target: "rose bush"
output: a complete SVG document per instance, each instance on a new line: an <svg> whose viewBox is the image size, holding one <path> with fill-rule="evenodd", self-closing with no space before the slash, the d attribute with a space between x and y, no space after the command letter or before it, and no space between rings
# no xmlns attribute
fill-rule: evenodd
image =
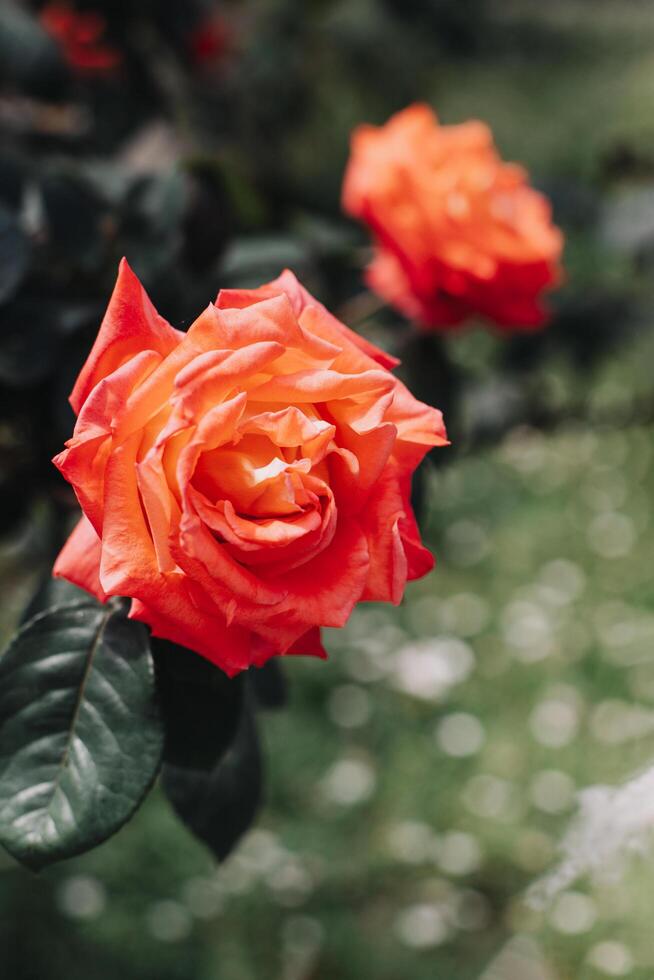
<svg viewBox="0 0 654 980"><path fill-rule="evenodd" d="M474 315L481 315L508 329L541 326L547 316L541 304L541 293L558 282L563 236L552 223L548 201L528 185L526 171L516 164L503 162L497 154L489 127L475 120L459 125L441 126L429 106L418 103L396 114L383 127L361 126L352 135L351 154L344 180L342 202L346 212L369 225L375 240L375 254L366 272L369 286L408 317L428 328L449 328Z"/></svg>
<svg viewBox="0 0 654 980"><path fill-rule="evenodd" d="M196 650L231 674L281 653L323 654L319 627L344 625L358 600L400 601L406 581L427 573L434 562L422 545L409 500L411 474L430 447L447 443L440 412L415 400L389 370L397 362L347 329L301 286L290 271L257 290L223 290L183 335L158 315L141 285L123 259L118 281L93 348L69 399L78 416L72 440L54 462L74 488L84 515L58 557L54 571L104 600L113 594L132 598L130 617L147 623L154 634Z"/></svg>

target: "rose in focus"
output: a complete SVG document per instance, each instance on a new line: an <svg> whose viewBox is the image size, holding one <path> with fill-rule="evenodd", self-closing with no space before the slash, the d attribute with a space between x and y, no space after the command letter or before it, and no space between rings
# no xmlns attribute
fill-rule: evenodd
<svg viewBox="0 0 654 980"><path fill-rule="evenodd" d="M425 328L440 329L454 326L478 314L505 328L534 328L546 320L541 294L559 281L563 234L552 224L549 202L529 185L526 170L515 164L501 161L487 125L477 121L442 127L430 107L418 103L393 116L383 127L359 126L353 133L342 198L344 210L370 227L375 241L374 256L367 270L367 284L385 300Z"/></svg>
<svg viewBox="0 0 654 980"><path fill-rule="evenodd" d="M397 362L347 329L301 286L290 271L257 290L223 290L184 335L159 316L125 259L95 344L70 396L78 417L72 439L54 462L74 488L84 515L58 557L54 571L102 599L115 594L132 598L130 617L147 623L154 634L193 649L232 674L281 653L325 655L320 642L320 626L343 627L358 600L400 601L406 582L427 573L434 561L422 544L409 500L411 474L428 450L447 441L440 412L415 400L389 370Z"/></svg>

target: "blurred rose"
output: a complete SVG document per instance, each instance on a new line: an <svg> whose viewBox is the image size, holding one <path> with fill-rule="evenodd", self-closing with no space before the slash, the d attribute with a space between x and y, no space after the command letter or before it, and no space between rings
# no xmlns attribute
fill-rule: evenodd
<svg viewBox="0 0 654 980"><path fill-rule="evenodd" d="M231 45L231 32L227 22L220 15L213 13L197 25L190 34L187 42L190 55L194 64L211 67L219 63L229 50Z"/></svg>
<svg viewBox="0 0 654 980"><path fill-rule="evenodd" d="M460 125L440 126L430 107L418 103L397 114L382 127L364 126L355 129L343 189L343 209L369 226L375 238L375 255L367 270L367 282L380 296L426 328L448 328L479 314L508 329L540 326L546 317L540 295L560 279L561 232L552 224L549 204L543 196L528 186L526 170L515 164L500 161L488 126L475 120Z"/></svg>
<svg viewBox="0 0 654 980"><path fill-rule="evenodd" d="M95 11L77 12L67 4L55 2L46 5L41 11L39 16L42 26L58 43L62 50L65 59L73 70L80 72L106 72L118 66L122 60L120 52L103 42L106 25L104 17Z"/></svg>
<svg viewBox="0 0 654 980"><path fill-rule="evenodd" d="M421 542L409 500L411 474L430 447L447 442L440 412L418 402L388 370L395 361L343 326L287 272L259 290L224 290L183 335L159 316L125 261L94 347L72 391L71 404L79 416L73 437L54 462L75 488L84 516L59 556L54 571L104 599L112 594L132 597L131 617L149 623L153 633L198 651L231 674L283 652L322 655L319 626L343 626L358 600L400 601L407 580L424 575L434 563Z"/></svg>

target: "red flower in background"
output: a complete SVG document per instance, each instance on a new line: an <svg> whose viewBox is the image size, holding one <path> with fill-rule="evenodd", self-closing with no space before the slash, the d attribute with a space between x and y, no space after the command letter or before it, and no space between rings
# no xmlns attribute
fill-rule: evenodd
<svg viewBox="0 0 654 980"><path fill-rule="evenodd" d="M107 72L117 67L123 59L120 52L102 41L106 28L106 21L101 14L94 12L77 12L66 4L54 2L47 5L40 12L39 19L45 31L59 43L66 61L72 69L82 73L91 72Z"/></svg>
<svg viewBox="0 0 654 980"><path fill-rule="evenodd" d="M193 64L200 66L212 66L221 60L230 48L231 32L225 20L217 14L213 14L197 25L188 37L188 47Z"/></svg>
<svg viewBox="0 0 654 980"><path fill-rule="evenodd" d="M543 324L547 315L541 303L542 293L559 281L563 234L552 224L550 206L545 197L528 185L528 175L521 166L500 160L489 127L476 121L442 127L428 105L416 104L395 115L382 127L363 125L354 131L342 198L345 211L369 225L375 239L375 252L366 274L369 286L397 309L426 328L447 328L480 314L504 328L532 328Z"/></svg>

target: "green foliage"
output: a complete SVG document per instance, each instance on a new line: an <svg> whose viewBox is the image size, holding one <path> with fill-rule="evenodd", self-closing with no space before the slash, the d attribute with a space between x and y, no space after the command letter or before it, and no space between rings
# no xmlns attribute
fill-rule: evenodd
<svg viewBox="0 0 654 980"><path fill-rule="evenodd" d="M37 870L53 861L72 856L104 841L125 823L141 803L159 769L163 744L163 729L154 694L154 674L147 633L142 625L127 621L119 604L102 606L89 599L49 609L27 621L0 659L0 842L22 863Z"/></svg>
<svg viewBox="0 0 654 980"><path fill-rule="evenodd" d="M27 241L17 222L10 212L4 208L0 208L0 268L1 272L0 283L0 303L8 299L17 288L25 274L28 264L28 246Z"/></svg>
<svg viewBox="0 0 654 980"><path fill-rule="evenodd" d="M146 628L126 619L127 603L113 599L103 606L72 584L47 576L26 609L22 626L0 659L0 843L23 864L35 869L93 848L117 831L142 803L163 763L162 786L176 812L188 827L222 861L255 819L261 800L261 756L253 706L278 707L284 702L284 679L277 665L232 679L196 653L164 640L150 640Z"/></svg>
<svg viewBox="0 0 654 980"><path fill-rule="evenodd" d="M261 791L261 763L256 726L244 675L230 679L212 664L190 651L165 641L156 640L155 649L166 735L162 776L163 789L178 815L192 832L209 847L218 860L223 860L253 821L259 807Z"/></svg>
<svg viewBox="0 0 654 980"><path fill-rule="evenodd" d="M208 743L213 749L213 758L206 759L206 745L200 760L193 754L194 731L180 732L180 740L176 746L175 761L165 763L162 772L162 787L178 815L199 839L206 843L219 861L225 859L257 816L261 800L262 770L258 736L252 708L247 700L238 714L238 724L235 732L228 741L216 744ZM219 705L214 708L219 714Z"/></svg>
<svg viewBox="0 0 654 980"><path fill-rule="evenodd" d="M360 291L367 239L337 211L350 127L364 120L379 122L414 98L431 102L446 123L478 117L491 123L504 156L525 162L553 201L556 219L567 230L566 283L557 297L554 323L540 334L512 340L475 332L448 340L447 355L459 380L457 413L448 412L454 464L426 478L423 497L438 568L397 610L360 609L346 632L328 635L329 663L292 660L290 710L257 720L267 758L268 802L259 825L220 868L180 824L159 788L112 844L31 877L0 857L0 972L24 980L361 980L471 980L536 976L597 980L608 975L650 980L652 864L644 860L613 886L576 884L571 908L591 910L584 923L560 906L536 914L520 900L525 887L552 863L577 790L592 782L615 782L652 760L652 664L652 342L651 227L646 220L652 184L652 20L647 4L609 0L543 5L442 0L318 0L302 5L276 0L223 4L237 41L222 73L192 68L185 38L206 5L95 1L125 59L115 78L75 78L24 3L0 8L3 146L0 157L0 368L0 545L1 627L6 635L49 556L42 500L56 488L58 513L75 505L55 483L47 461L73 429L65 398L92 342L120 255L126 251L164 314L183 329L223 285L257 284L291 262L334 311ZM254 742L220 756L240 718L240 699L198 684L186 690L185 731L169 737L166 788L192 830L219 853L226 840L219 823L231 806L230 764L254 750ZM463 663L474 653L468 678L431 698L413 690L401 658L446 638ZM446 402L431 339L409 349L426 398ZM269 705L283 700L274 665L247 678L247 700ZM383 312L366 320L365 331L394 345L401 321ZM474 752L456 755L457 714L484 739ZM637 191L636 234L627 237L615 202ZM247 801L227 836L235 840L246 824ZM163 151L151 134L163 122ZM7 699L0 660L0 705Z"/></svg>

